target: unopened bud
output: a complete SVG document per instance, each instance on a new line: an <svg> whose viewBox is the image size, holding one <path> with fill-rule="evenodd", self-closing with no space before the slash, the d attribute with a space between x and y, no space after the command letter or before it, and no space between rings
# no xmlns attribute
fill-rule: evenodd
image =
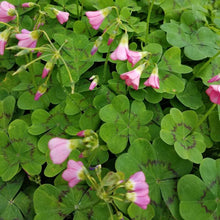
<svg viewBox="0 0 220 220"><path fill-rule="evenodd" d="M12 74L13 76L25 70L26 70L26 69L25 65L20 66L17 70L17 71Z"/></svg>
<svg viewBox="0 0 220 220"><path fill-rule="evenodd" d="M94 55L97 51L99 46L100 46L103 39L103 37L102 36L98 37L98 38L95 42L93 47L91 51L91 55Z"/></svg>
<svg viewBox="0 0 220 220"><path fill-rule="evenodd" d="M117 32L115 29L113 32L109 37L107 45L110 45L112 43L116 36Z"/></svg>
<svg viewBox="0 0 220 220"><path fill-rule="evenodd" d="M42 74L42 78L45 78L48 74L53 68L55 63L55 58L54 60L53 58L49 60L46 64L43 70Z"/></svg>
<svg viewBox="0 0 220 220"><path fill-rule="evenodd" d="M44 84L40 85L38 89L36 94L35 95L34 101L35 99L35 101L39 100L39 99L47 90L47 84L43 83Z"/></svg>
<svg viewBox="0 0 220 220"><path fill-rule="evenodd" d="M23 2L22 7L27 8L29 8L35 6L35 3L31 2L27 2L25 3L24 4Z"/></svg>
<svg viewBox="0 0 220 220"><path fill-rule="evenodd" d="M89 90L92 90L97 86L99 79L98 75L93 75L93 76L89 78L89 80L93 80L90 85Z"/></svg>
<svg viewBox="0 0 220 220"><path fill-rule="evenodd" d="M117 173L110 171L110 173L109 171L103 179L102 182L103 186L111 186L115 185L121 180L121 176Z"/></svg>

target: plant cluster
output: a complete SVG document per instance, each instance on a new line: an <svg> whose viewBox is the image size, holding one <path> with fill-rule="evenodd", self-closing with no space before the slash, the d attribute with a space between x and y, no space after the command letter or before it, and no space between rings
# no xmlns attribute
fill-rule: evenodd
<svg viewBox="0 0 220 220"><path fill-rule="evenodd" d="M93 220L162 219L210 220L220 219L220 200L219 196L220 178L219 146L220 135L220 1L202 0L151 0L147 1L103 0L34 0L30 2L10 0L0 2L0 198L0 219L6 220L21 219L56 219Z"/></svg>

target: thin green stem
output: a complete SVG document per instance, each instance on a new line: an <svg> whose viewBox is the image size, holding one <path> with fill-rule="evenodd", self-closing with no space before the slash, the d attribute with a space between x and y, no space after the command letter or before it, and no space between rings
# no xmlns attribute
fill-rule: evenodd
<svg viewBox="0 0 220 220"><path fill-rule="evenodd" d="M47 84L47 83L50 78L51 77L54 66L53 66L51 70L50 70L48 75L45 81L45 84Z"/></svg>
<svg viewBox="0 0 220 220"><path fill-rule="evenodd" d="M8 24L9 23L1 22L0 20L0 24L6 25L7 26L11 28L14 27Z"/></svg>
<svg viewBox="0 0 220 220"><path fill-rule="evenodd" d="M204 116L203 114L203 116L192 131L190 132L192 133L202 124L211 113L215 108L217 105L218 104L213 104L210 108L206 113Z"/></svg>
<svg viewBox="0 0 220 220"><path fill-rule="evenodd" d="M65 40L63 44L62 44L58 50L59 53L63 47L67 42L68 44L68 40Z"/></svg>
<svg viewBox="0 0 220 220"><path fill-rule="evenodd" d="M116 196L111 196L111 198L122 202L125 201L123 199L119 198Z"/></svg>
<svg viewBox="0 0 220 220"><path fill-rule="evenodd" d="M107 80L107 72L108 62L110 54L111 48L112 48L112 44L110 44L106 57L106 59L104 65L104 66L103 81L106 82Z"/></svg>
<svg viewBox="0 0 220 220"><path fill-rule="evenodd" d="M40 30L46 37L49 42L54 50L56 51L57 50L50 39L48 35L45 31L41 30Z"/></svg>
<svg viewBox="0 0 220 220"><path fill-rule="evenodd" d="M106 204L108 208L110 215L110 219L113 220L114 220L114 217L110 206L108 202L106 202Z"/></svg>
<svg viewBox="0 0 220 220"><path fill-rule="evenodd" d="M34 60L33 60L25 65L25 69L26 68L33 63L41 59L52 55L53 54L48 54L37 58Z"/></svg>
<svg viewBox="0 0 220 220"><path fill-rule="evenodd" d="M17 23L17 28L19 28L19 15L17 11L15 10L16 17Z"/></svg>
<svg viewBox="0 0 220 220"><path fill-rule="evenodd" d="M146 27L145 43L146 46L148 42L149 29L150 19L152 10L154 3L155 0L152 0L151 3L151 4L148 10L147 20Z"/></svg>
<svg viewBox="0 0 220 220"><path fill-rule="evenodd" d="M69 93L63 83L62 77L61 74L60 68L58 68L58 71L60 82L62 86L65 93L69 96L70 96ZM60 65L60 61L58 58L57 63L59 67Z"/></svg>
<svg viewBox="0 0 220 220"><path fill-rule="evenodd" d="M206 62L200 67L196 74L193 75L190 80L192 80L200 74L213 60L220 55L220 51L217 52L217 53Z"/></svg>
<svg viewBox="0 0 220 220"><path fill-rule="evenodd" d="M79 12L79 0L76 0L77 14L77 15L78 21L80 17Z"/></svg>
<svg viewBox="0 0 220 220"><path fill-rule="evenodd" d="M70 79L71 89L71 94L74 94L75 83L72 78L71 74L66 62L65 61L61 55L59 56L64 65L66 69Z"/></svg>
<svg viewBox="0 0 220 220"><path fill-rule="evenodd" d="M120 15L117 7L116 6L112 6L113 9L115 9L118 17L118 19Z"/></svg>
<svg viewBox="0 0 220 220"><path fill-rule="evenodd" d="M95 149L92 153L90 158L89 159L87 166L88 167L90 167L91 164L97 154L97 150Z"/></svg>
<svg viewBox="0 0 220 220"><path fill-rule="evenodd" d="M42 14L40 13L36 23L35 22L34 30L38 29L38 25L39 25L41 17L42 17Z"/></svg>
<svg viewBox="0 0 220 220"><path fill-rule="evenodd" d="M35 88L37 89L37 83L36 85L35 77L32 64L33 64L33 62L30 66L29 64L29 70L31 74L32 78L32 82ZM31 62L33 58L33 54L31 52L30 54L30 62Z"/></svg>
<svg viewBox="0 0 220 220"><path fill-rule="evenodd" d="M81 3L81 20L83 16L83 10L84 4L84 0L82 0Z"/></svg>

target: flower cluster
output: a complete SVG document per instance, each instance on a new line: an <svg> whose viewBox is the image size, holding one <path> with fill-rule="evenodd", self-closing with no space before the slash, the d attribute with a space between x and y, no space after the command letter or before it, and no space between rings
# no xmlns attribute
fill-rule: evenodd
<svg viewBox="0 0 220 220"><path fill-rule="evenodd" d="M111 53L110 58L113 60L119 60L123 61L127 60L132 66L133 67L142 59L151 54L147 51L141 51L143 52L129 50L128 41L128 37L127 30L122 36L122 37L116 49ZM127 85L132 87L136 90L138 89L141 76L142 73L145 67L146 62L145 62L133 70L125 73L121 75L121 79L124 79ZM88 17L90 25L91 24L93 28L93 29L97 30L99 28L103 21L106 16L108 16L112 9L113 8L109 7L104 9L96 11L92 11L86 12L86 16ZM153 70L152 73L149 78L144 84L146 86L150 86L156 89L160 88L159 87L159 82L158 69L157 64L156 66ZM104 34L106 34L108 29L113 25L109 25L104 31L104 32L95 42L93 47L91 51L91 55L94 55L98 49L102 42ZM117 34L118 27L121 22L119 18L115 21L117 22L116 28L109 37L108 44L109 45L111 44Z"/></svg>
<svg viewBox="0 0 220 220"><path fill-rule="evenodd" d="M86 179L90 184L91 189L96 191L96 195L107 203L113 203L114 199L117 198L121 201L128 202L133 202L141 208L145 210L150 202L149 193L149 188L146 182L144 173L141 171L135 173L126 181L125 181L123 172L108 172L103 178L101 174L102 170L101 165L97 165L95 168L90 167L89 170L95 170L96 178L92 176L81 161L75 161L71 159L67 162L67 167L62 174L63 179L68 182L69 187L73 187L81 181ZM53 138L48 142L48 146L50 151L50 158L54 164L59 164L63 163L74 149L83 150L79 157L80 158L87 156L88 158L91 154L91 152L99 146L97 134L91 130L84 130L77 133L77 137L81 137L84 139L66 139L57 137ZM127 191L124 193L118 192L118 188L123 188ZM95 181L98 177L99 182ZM86 148L86 150L82 149ZM118 215L121 213L117 213Z"/></svg>
<svg viewBox="0 0 220 220"><path fill-rule="evenodd" d="M18 47L12 47L9 49L16 49L18 48L22 50L15 56L21 56L30 52L37 51L37 58L45 51L48 51L48 47L41 47L42 51L35 49L37 45L37 42L40 37L42 33L45 34L51 45L52 43L46 33L45 31L39 30L40 26L44 25L46 13L40 9L40 5L32 2L27 2L22 4L22 8L38 7L38 14L33 19L37 21L32 31L26 30L28 29L23 29L19 32L19 15L15 8L15 6L11 4L6 1L2 1L0 4L0 22L8 27L0 33L0 55L4 55L5 48L8 40L11 34L15 34L15 36L18 40ZM45 82L41 85L39 87L35 95L36 102L47 90L47 82L50 77L50 75L55 64L60 55L59 52L62 46L58 50L52 45L51 49L52 55L51 59L47 62L43 70L42 74L42 78L47 77ZM60 11L54 8L51 8L51 11L55 14L58 21L62 24L68 21L69 17L69 13L67 12ZM19 68L13 75L14 75L24 70L31 64L40 59L37 59L25 65ZM6 24L8 23L17 18L16 26L14 23L10 24ZM73 79L70 76L71 84Z"/></svg>

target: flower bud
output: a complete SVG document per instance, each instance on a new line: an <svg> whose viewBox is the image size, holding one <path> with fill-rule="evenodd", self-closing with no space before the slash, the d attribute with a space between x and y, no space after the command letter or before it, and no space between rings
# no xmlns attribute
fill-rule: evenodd
<svg viewBox="0 0 220 220"><path fill-rule="evenodd" d="M25 70L26 70L26 66L24 65L20 66L17 70L17 71L12 74L13 76Z"/></svg>
<svg viewBox="0 0 220 220"><path fill-rule="evenodd" d="M42 74L42 78L45 78L48 74L53 68L55 63L55 59L53 58L51 58L46 64L43 70Z"/></svg>
<svg viewBox="0 0 220 220"><path fill-rule="evenodd" d="M11 32L9 29L8 29L4 30L4 31L0 33L0 55L4 55L5 45L6 47L7 42Z"/></svg>
<svg viewBox="0 0 220 220"><path fill-rule="evenodd" d="M35 95L34 101L35 99L35 101L39 100L39 99L47 90L47 84L43 83L44 84L40 85L38 89L36 94Z"/></svg>
<svg viewBox="0 0 220 220"><path fill-rule="evenodd" d="M109 37L107 45L110 45L112 43L116 36L117 32L115 29L113 32Z"/></svg>
<svg viewBox="0 0 220 220"><path fill-rule="evenodd" d="M94 55L97 51L99 46L100 46L103 39L103 37L102 36L98 37L98 38L95 42L93 47L91 51L91 55Z"/></svg>
<svg viewBox="0 0 220 220"><path fill-rule="evenodd" d="M90 85L89 90L92 90L97 86L99 79L98 75L94 75L88 79L93 80Z"/></svg>
<svg viewBox="0 0 220 220"><path fill-rule="evenodd" d="M35 3L31 2L25 2L27 3L23 3L22 6L24 8L29 8L35 6Z"/></svg>

